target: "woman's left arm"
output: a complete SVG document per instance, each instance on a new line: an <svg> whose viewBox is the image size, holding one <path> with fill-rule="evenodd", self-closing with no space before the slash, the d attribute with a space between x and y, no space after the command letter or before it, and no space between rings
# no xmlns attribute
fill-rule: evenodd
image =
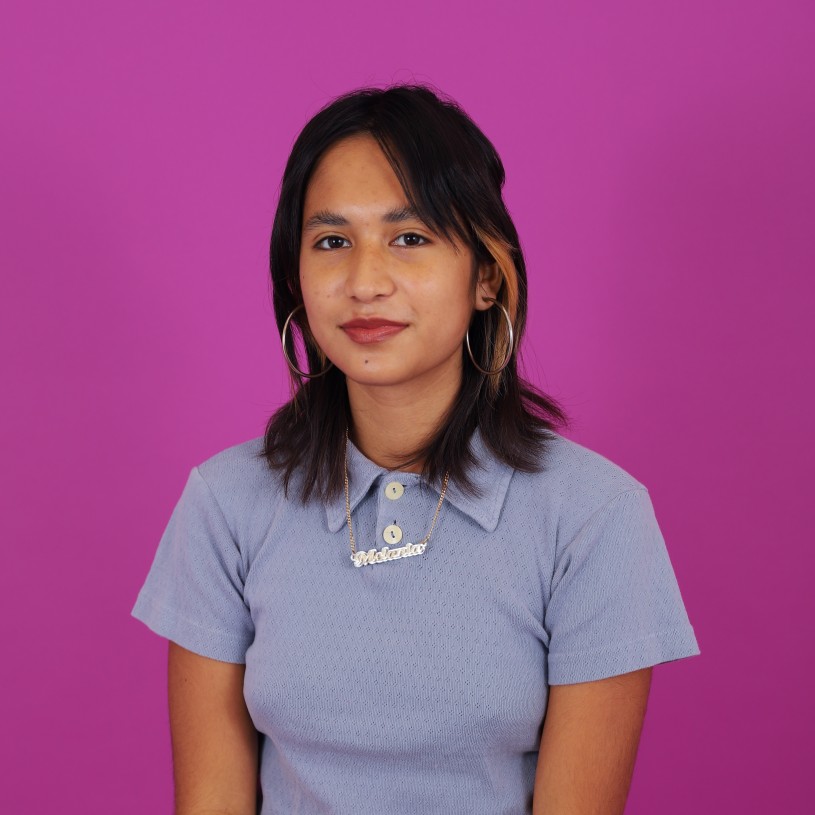
<svg viewBox="0 0 815 815"><path fill-rule="evenodd" d="M652 671L650 667L601 680L572 684L550 686L533 794L533 815L623 815L634 767L650 689Z"/></svg>

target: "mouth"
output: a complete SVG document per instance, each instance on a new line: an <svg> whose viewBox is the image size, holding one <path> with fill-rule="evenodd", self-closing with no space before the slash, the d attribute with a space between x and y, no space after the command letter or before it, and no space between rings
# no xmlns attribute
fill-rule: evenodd
<svg viewBox="0 0 815 815"><path fill-rule="evenodd" d="M340 326L353 341L360 344L368 344L381 342L397 334L407 327L406 324L385 320L374 319L369 320L355 319Z"/></svg>

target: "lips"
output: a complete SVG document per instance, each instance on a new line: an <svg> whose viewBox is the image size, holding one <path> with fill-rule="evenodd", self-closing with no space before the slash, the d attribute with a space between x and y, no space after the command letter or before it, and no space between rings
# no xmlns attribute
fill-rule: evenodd
<svg viewBox="0 0 815 815"><path fill-rule="evenodd" d="M379 318L362 319L358 318L345 323L341 327L353 341L362 344L367 344L380 342L402 331L407 326L405 324Z"/></svg>

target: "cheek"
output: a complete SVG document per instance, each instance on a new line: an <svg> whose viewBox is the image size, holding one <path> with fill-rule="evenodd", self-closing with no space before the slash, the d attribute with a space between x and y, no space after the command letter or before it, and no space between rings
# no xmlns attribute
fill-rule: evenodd
<svg viewBox="0 0 815 815"><path fill-rule="evenodd" d="M337 311L337 300L329 293L312 289L307 293L304 289L303 296L308 320L312 335L318 346L326 353L336 356L345 345L346 338L344 333L339 327L343 315Z"/></svg>
<svg viewBox="0 0 815 815"><path fill-rule="evenodd" d="M436 325L439 331L446 335L461 334L462 338L468 326L473 309L473 303L470 293L468 280L463 280L459 276L448 281L442 286L435 285L427 290L423 295L424 311L431 323Z"/></svg>
<svg viewBox="0 0 815 815"><path fill-rule="evenodd" d="M299 276L300 288L305 302L317 302L322 299L334 297L341 292L343 276L341 270L328 264L310 263L301 260L299 268Z"/></svg>
<svg viewBox="0 0 815 815"><path fill-rule="evenodd" d="M309 314L322 312L326 311L326 305L331 295L329 278L325 275L321 275L301 264L300 271L300 287L303 301Z"/></svg>
<svg viewBox="0 0 815 815"><path fill-rule="evenodd" d="M328 326L332 322L330 313L326 310L326 299L312 293L308 295L304 292L304 302L309 325L312 333L320 345L324 344L329 335Z"/></svg>

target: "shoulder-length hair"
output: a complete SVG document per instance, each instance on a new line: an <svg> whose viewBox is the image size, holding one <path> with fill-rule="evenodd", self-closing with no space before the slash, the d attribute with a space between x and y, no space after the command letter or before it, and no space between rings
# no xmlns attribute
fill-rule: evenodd
<svg viewBox="0 0 815 815"><path fill-rule="evenodd" d="M511 361L497 374L483 374L473 365L462 343L463 375L458 395L434 434L402 460L399 469L423 461L422 475L432 484L447 470L462 491L478 498L478 490L468 474L475 461L469 441L477 427L488 450L512 467L528 473L542 469L550 431L569 422L561 405L518 376L516 351L523 336L527 313L527 273L516 230L501 196L506 172L494 146L456 102L422 85L401 84L383 88L362 88L343 95L326 105L306 124L294 144L284 172L271 237L270 260L273 307L280 334L287 318L303 301L298 275L304 200L309 179L323 153L341 139L367 133L377 141L398 178L409 203L429 227L449 240L453 235L473 252L473 292L480 263L496 263L503 277L496 297L511 315L515 339ZM353 426L344 374L334 366L323 375L304 381L292 371L292 397L272 415L267 424L262 453L272 469L283 472L285 493L294 474L300 472L300 499L304 504L314 497L325 501L337 497L344 487L345 432ZM499 307L474 311L469 328L471 352L481 368L491 371L500 366L509 348L509 331ZM290 319L288 350L298 368L313 375L329 365L310 332L303 307ZM298 360L291 328L298 332L305 350L306 368Z"/></svg>

